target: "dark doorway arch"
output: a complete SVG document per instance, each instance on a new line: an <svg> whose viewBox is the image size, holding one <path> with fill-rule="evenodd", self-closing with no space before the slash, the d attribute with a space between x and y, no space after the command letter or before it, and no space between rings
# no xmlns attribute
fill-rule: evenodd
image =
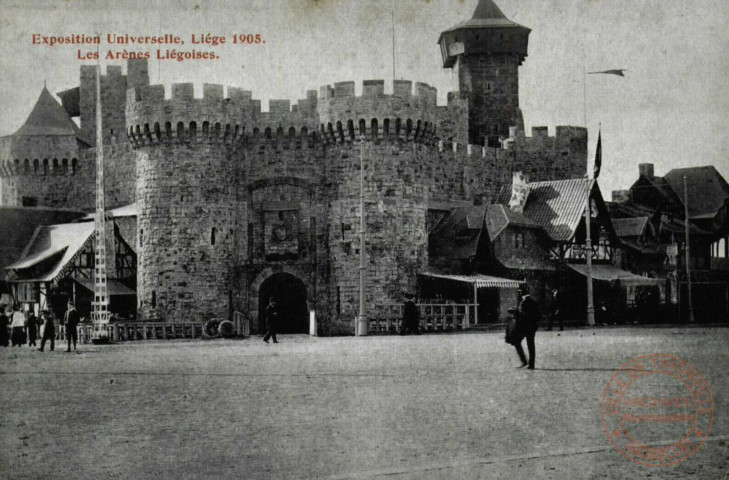
<svg viewBox="0 0 729 480"><path fill-rule="evenodd" d="M276 273L267 278L261 285L259 291L259 324L264 332L267 327L265 323L265 311L271 297L277 297L281 321L279 333L307 333L309 324L306 285L295 276L288 273Z"/></svg>

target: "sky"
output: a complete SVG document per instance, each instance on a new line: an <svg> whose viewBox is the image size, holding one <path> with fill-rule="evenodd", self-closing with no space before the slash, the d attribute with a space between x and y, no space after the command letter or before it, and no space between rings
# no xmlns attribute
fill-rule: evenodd
<svg viewBox="0 0 729 480"><path fill-rule="evenodd" d="M426 82L436 87L441 105L454 84L451 70L443 69L437 40L440 32L471 17L479 0L341 0L137 1L22 1L0 0L0 109L0 136L12 133L25 121L45 82L52 93L78 86L79 66L96 62L77 60L79 45L48 46L32 44L33 33L51 37L84 34L180 35L186 42L182 49L211 50L209 46L190 44L191 35L224 35L228 43L213 48L220 58L214 61L150 61L150 83L194 82L199 96L204 82L249 88L267 109L268 99L303 99L307 90L340 81L355 80L359 95L363 79L386 79L386 93L392 91L393 65L392 29L394 18L395 78ZM599 181L606 198L612 189L627 188L637 179L639 163L654 163L656 176L676 167L713 165L729 180L729 8L725 0L495 0L508 19L530 28L529 55L520 69L520 100L528 136L532 126L548 126L552 136L557 125L584 125L586 119L589 132L589 158L592 163L599 125L602 133L603 168ZM237 34L261 34L266 44L232 45L232 37ZM626 76L586 75L586 71L626 68ZM101 60L102 65L125 62ZM157 47L141 47L153 52Z"/></svg>

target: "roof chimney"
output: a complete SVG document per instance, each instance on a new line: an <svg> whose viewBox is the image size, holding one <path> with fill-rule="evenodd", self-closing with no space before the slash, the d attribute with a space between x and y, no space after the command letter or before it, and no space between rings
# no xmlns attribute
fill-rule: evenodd
<svg viewBox="0 0 729 480"><path fill-rule="evenodd" d="M655 179L654 178L654 164L650 163L643 163L639 164L639 174L651 180Z"/></svg>

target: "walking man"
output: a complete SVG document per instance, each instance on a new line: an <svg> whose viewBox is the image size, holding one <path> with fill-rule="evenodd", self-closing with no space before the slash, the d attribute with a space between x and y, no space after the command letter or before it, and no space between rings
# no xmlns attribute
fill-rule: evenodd
<svg viewBox="0 0 729 480"><path fill-rule="evenodd" d="M28 318L26 322L27 329L28 335L28 346L37 346L36 343L38 327L38 320L32 309L28 313Z"/></svg>
<svg viewBox="0 0 729 480"><path fill-rule="evenodd" d="M76 310L73 301L68 301L68 309L65 314L64 318L64 322L66 330L67 348L66 352L71 352L71 345L73 342L73 351L76 352L76 346L78 337L77 326L80 321L80 317L78 311Z"/></svg>
<svg viewBox="0 0 729 480"><path fill-rule="evenodd" d="M279 310L277 306L277 301L275 297L271 297L269 300L269 304L266 308L265 313L268 331L264 337L264 342L268 343L270 337L273 339L273 343L278 343L276 336L277 331L279 327L280 318L280 314Z"/></svg>
<svg viewBox="0 0 729 480"><path fill-rule="evenodd" d="M55 327L53 317L49 310L42 310L43 326L43 332L40 346L39 351L43 352L47 340L50 340L50 351L54 351L55 333Z"/></svg>
<svg viewBox="0 0 729 480"><path fill-rule="evenodd" d="M413 300L413 295L409 293L405 295L406 299L403 310L403 315L401 328L399 334L404 335L411 333L416 335L420 335L419 326L419 314L418 309Z"/></svg>
<svg viewBox="0 0 729 480"><path fill-rule="evenodd" d="M529 295L529 287L525 284L520 287L520 292L522 295L517 314L517 336L514 345L520 358L523 367L528 365L528 369L534 369L535 361L535 334L538 327L538 323L541 315L539 303ZM528 362L524 353L521 342L526 337L529 356Z"/></svg>

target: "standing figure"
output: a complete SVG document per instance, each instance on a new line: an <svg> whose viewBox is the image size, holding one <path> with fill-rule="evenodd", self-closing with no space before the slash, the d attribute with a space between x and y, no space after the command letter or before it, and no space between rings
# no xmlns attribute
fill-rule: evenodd
<svg viewBox="0 0 729 480"><path fill-rule="evenodd" d="M529 295L529 287L525 284L520 287L520 292L522 296L518 309L516 323L517 321L516 336L514 345L520 358L523 367L528 365L528 369L534 369L535 359L535 335L541 315L539 304L536 300ZM521 345L521 341L526 337L529 356L528 362Z"/></svg>
<svg viewBox="0 0 729 480"><path fill-rule="evenodd" d="M28 317L26 323L27 330L28 334L28 346L36 346L36 342L38 330L38 320L33 311L31 309L28 313Z"/></svg>
<svg viewBox="0 0 729 480"><path fill-rule="evenodd" d="M20 311L20 307L16 305L12 314L11 319L11 341L13 346L21 346L26 342L25 333L25 328L26 322L25 315Z"/></svg>
<svg viewBox="0 0 729 480"><path fill-rule="evenodd" d="M53 316L50 311L46 310L42 310L43 328L43 332L40 346L39 351L43 352L47 340L50 340L50 351L54 351L55 333L55 328Z"/></svg>
<svg viewBox="0 0 729 480"><path fill-rule="evenodd" d="M268 343L269 338L273 338L273 343L278 343L276 336L277 331L279 327L280 319L280 314L279 310L277 306L277 301L275 297L271 297L269 300L269 304L266 308L265 313L268 331L264 337L264 342Z"/></svg>
<svg viewBox="0 0 729 480"><path fill-rule="evenodd" d="M0 304L0 346L7 347L9 342L9 320L6 314L6 304Z"/></svg>
<svg viewBox="0 0 729 480"><path fill-rule="evenodd" d="M68 301L68 309L65 314L64 318L64 322L66 330L67 348L66 352L71 352L71 345L73 342L73 350L75 353L78 336L77 327L80 321L80 317L78 311L76 310L73 301Z"/></svg>
<svg viewBox="0 0 729 480"><path fill-rule="evenodd" d="M561 294L557 288L552 291L552 298L550 307L550 311L549 322L547 330L551 331L555 320L558 320L559 324L559 330L562 331L564 330L564 312L563 299Z"/></svg>
<svg viewBox="0 0 729 480"><path fill-rule="evenodd" d="M418 308L414 302L412 293L405 294L406 300L404 304L402 322L399 334L404 335L411 333L416 335L420 335L419 326L419 313Z"/></svg>

